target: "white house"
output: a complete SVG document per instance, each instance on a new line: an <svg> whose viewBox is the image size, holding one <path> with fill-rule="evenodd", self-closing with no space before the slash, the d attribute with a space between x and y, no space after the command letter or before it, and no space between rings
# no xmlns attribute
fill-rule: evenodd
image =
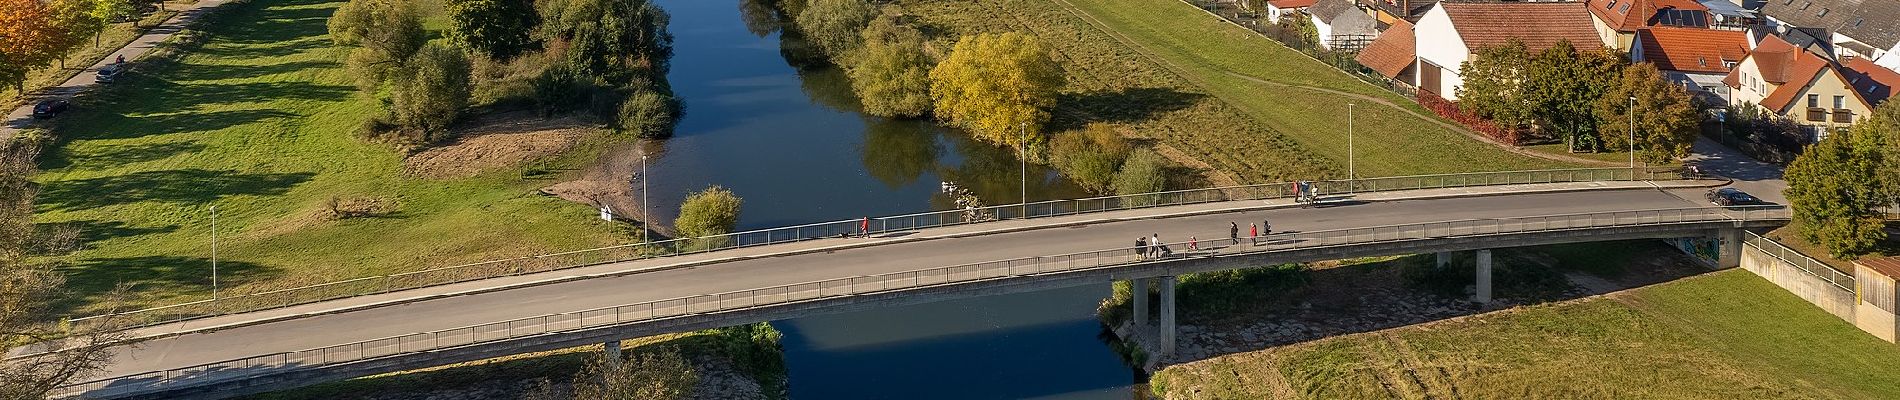
<svg viewBox="0 0 1900 400"><path fill-rule="evenodd" d="M1306 10L1317 30L1320 47L1327 49L1335 49L1358 50L1373 41L1379 33L1377 20L1350 0L1320 0Z"/></svg>
<svg viewBox="0 0 1900 400"><path fill-rule="evenodd" d="M1268 20L1273 23L1277 23L1286 16L1301 12L1315 4L1317 0L1267 0L1264 7L1267 12Z"/></svg>
<svg viewBox="0 0 1900 400"><path fill-rule="evenodd" d="M1533 54L1564 40L1579 48L1591 48L1604 45L1589 12L1579 2L1457 2L1445 1L1438 4L1419 19L1414 29L1416 60L1413 86L1449 100L1455 100L1463 81L1458 69L1480 49L1503 45L1514 39L1522 41Z"/></svg>

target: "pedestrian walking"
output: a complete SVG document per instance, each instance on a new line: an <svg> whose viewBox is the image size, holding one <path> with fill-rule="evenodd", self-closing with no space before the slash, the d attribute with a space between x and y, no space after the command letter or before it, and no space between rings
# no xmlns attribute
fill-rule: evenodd
<svg viewBox="0 0 1900 400"><path fill-rule="evenodd" d="M859 228L861 237L868 237L868 226L870 219L867 217L863 217L865 218L861 219Z"/></svg>
<svg viewBox="0 0 1900 400"><path fill-rule="evenodd" d="M1150 248L1151 252L1157 256L1161 255L1163 249L1161 240L1159 238L1158 233L1154 233L1150 240Z"/></svg>
<svg viewBox="0 0 1900 400"><path fill-rule="evenodd" d="M1198 242L1198 238L1192 235L1188 244L1187 249L1191 251L1199 251Z"/></svg>
<svg viewBox="0 0 1900 400"><path fill-rule="evenodd" d="M1136 244L1136 252L1138 256L1145 258L1148 250L1147 241L1147 237L1138 237Z"/></svg>
<svg viewBox="0 0 1900 400"><path fill-rule="evenodd" d="M1237 222L1230 222L1230 235L1231 245L1238 245L1238 231Z"/></svg>
<svg viewBox="0 0 1900 400"><path fill-rule="evenodd" d="M1250 244L1254 245L1258 245L1259 230L1259 226L1256 224L1250 224Z"/></svg>
<svg viewBox="0 0 1900 400"><path fill-rule="evenodd" d="M1270 221L1263 219L1261 225L1262 235L1271 235L1272 231Z"/></svg>

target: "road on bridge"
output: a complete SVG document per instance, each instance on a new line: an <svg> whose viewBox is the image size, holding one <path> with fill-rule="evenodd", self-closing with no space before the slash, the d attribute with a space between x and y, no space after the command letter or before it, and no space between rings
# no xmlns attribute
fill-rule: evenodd
<svg viewBox="0 0 1900 400"><path fill-rule="evenodd" d="M1159 233L1164 242L1184 241L1191 235L1210 243L1227 236L1229 222L1239 223L1244 237L1248 224L1270 219L1275 232L1326 230L1437 221L1703 206L1700 189L1633 189L1367 202L1359 204L1310 208L1287 208L1143 219L1141 215L1167 215L1172 207L1122 211L1118 221L903 242L819 252L759 258L533 286L322 315L161 338L122 348L103 376L118 376L449 328L593 308L814 281L1024 257L1132 247L1136 238ZM628 270L641 264L663 265L676 262L665 258L615 264ZM1108 214L1099 214L1069 221L1109 218ZM1064 218L1049 218L1049 222L1017 221L1056 225ZM839 242L876 239L822 239ZM565 276L559 271L546 275Z"/></svg>

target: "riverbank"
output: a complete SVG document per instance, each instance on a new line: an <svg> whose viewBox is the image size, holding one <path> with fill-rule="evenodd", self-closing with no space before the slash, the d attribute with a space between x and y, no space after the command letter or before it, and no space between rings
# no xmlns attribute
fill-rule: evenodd
<svg viewBox="0 0 1900 400"><path fill-rule="evenodd" d="M1256 306L1218 315L1183 312L1178 357L1149 381L1155 395L1171 399L1232 398L1348 398L1432 396L1618 398L1642 397L1833 398L1892 398L1894 377L1868 378L1883 365L1900 359L1900 349L1875 339L1741 270L1711 271L1663 243L1630 242L1552 246L1497 251L1498 304L1481 308L1462 297L1471 272L1468 264L1449 269L1466 278L1455 281L1420 273L1433 259L1428 255L1314 268L1303 286L1273 293L1255 292L1242 299ZM1180 301L1185 311L1208 299L1188 291L1184 281Z"/></svg>
<svg viewBox="0 0 1900 400"><path fill-rule="evenodd" d="M573 381L589 358L600 355L599 345L537 353L533 353L316 385L292 390L245 397L250 400L305 400L345 398L368 400L452 399L488 399L503 398L547 400L573 398ZM787 398L788 384L779 341L782 335L767 323L622 340L622 351L629 356L675 348L685 357L698 378L695 386L686 391L688 399L774 400Z"/></svg>

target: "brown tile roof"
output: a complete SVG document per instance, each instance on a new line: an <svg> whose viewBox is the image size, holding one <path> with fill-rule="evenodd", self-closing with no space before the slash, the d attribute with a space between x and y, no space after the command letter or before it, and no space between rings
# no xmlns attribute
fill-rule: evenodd
<svg viewBox="0 0 1900 400"><path fill-rule="evenodd" d="M1586 7L1590 13L1603 20L1608 25L1620 32L1632 32L1642 27L1649 25L1659 11L1668 9L1698 11L1706 12L1710 10L1705 6L1693 0L1586 0Z"/></svg>
<svg viewBox="0 0 1900 400"><path fill-rule="evenodd" d="M1416 46L1414 26L1410 23L1400 19L1387 29L1356 56L1355 61L1389 78L1395 78L1414 62Z"/></svg>
<svg viewBox="0 0 1900 400"><path fill-rule="evenodd" d="M1560 41L1567 40L1580 49L1602 46L1590 16L1580 2L1446 2L1440 3L1469 50L1474 53L1481 49L1505 44L1512 38L1523 42L1529 51L1534 53L1555 45Z"/></svg>
<svg viewBox="0 0 1900 400"><path fill-rule="evenodd" d="M1776 112L1784 112L1800 93L1806 93L1808 84L1822 71L1835 68L1833 63L1811 52L1798 48L1776 36L1771 35L1762 39L1750 57L1755 59L1758 72L1762 80L1779 85L1776 89L1763 99L1760 105Z"/></svg>
<svg viewBox="0 0 1900 400"><path fill-rule="evenodd" d="M1865 258L1854 262L1855 264L1869 268L1890 278L1900 279L1900 257L1884 257L1880 258Z"/></svg>
<svg viewBox="0 0 1900 400"><path fill-rule="evenodd" d="M1656 65L1657 69L1699 73L1727 73L1731 69L1725 66L1725 62L1739 62L1749 54L1747 33L1740 31L1669 27L1648 27L1637 30L1643 59Z"/></svg>
<svg viewBox="0 0 1900 400"><path fill-rule="evenodd" d="M1893 95L1896 87L1900 87L1900 73L1875 64L1866 58L1857 57L1843 63L1843 71L1850 83L1858 94L1871 105L1878 106Z"/></svg>
<svg viewBox="0 0 1900 400"><path fill-rule="evenodd" d="M1268 3L1277 8L1285 9L1294 8L1300 8L1309 7L1315 4L1318 0L1269 0Z"/></svg>

